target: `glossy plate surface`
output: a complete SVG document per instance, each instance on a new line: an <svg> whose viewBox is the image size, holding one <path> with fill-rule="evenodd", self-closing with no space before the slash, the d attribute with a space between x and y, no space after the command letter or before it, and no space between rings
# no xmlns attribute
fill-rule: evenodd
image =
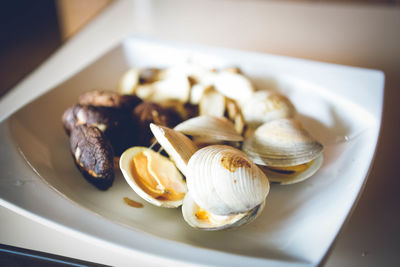
<svg viewBox="0 0 400 267"><path fill-rule="evenodd" d="M381 121L384 81L384 74L379 71L348 67L271 55L177 43L132 36L74 76L19 110L0 124L0 170L0 203L5 206L50 226L91 241L99 242L103 245L144 256L167 258L183 263L252 265L315 265L319 263L329 248L362 190L375 152ZM239 66L254 82L258 88L268 88L280 91L289 97L299 112L299 118L307 129L324 145L324 162L317 174L305 182L288 186L272 185L264 211L253 223L238 229L218 232L204 232L190 228L184 221L180 209L162 209L147 204L133 192L119 172L112 187L106 192L99 191L84 180L74 165L69 149L68 139L63 130L60 117L65 109L76 102L78 95L85 91L97 88L114 90L123 72L133 66L170 66L187 60L213 68ZM132 208L123 202L125 196L144 204L144 208Z"/></svg>

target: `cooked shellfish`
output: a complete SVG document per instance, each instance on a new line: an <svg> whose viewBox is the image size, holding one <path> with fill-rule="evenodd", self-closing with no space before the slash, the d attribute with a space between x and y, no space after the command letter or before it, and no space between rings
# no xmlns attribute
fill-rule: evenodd
<svg viewBox="0 0 400 267"><path fill-rule="evenodd" d="M161 126L151 123L150 128L155 137L160 144L165 150L171 158L175 163L178 169L186 176L187 172L187 165L191 156L198 150L197 146L187 137L183 134L179 132L166 127Z"/></svg>
<svg viewBox="0 0 400 267"><path fill-rule="evenodd" d="M121 156L120 161L120 168L124 177L133 190L142 198L152 204L157 206L171 208L180 206L187 191L186 185L183 177L177 169L172 161L148 148L144 147L132 147L124 152Z"/></svg>
<svg viewBox="0 0 400 267"><path fill-rule="evenodd" d="M194 153L189 162L186 176L188 189L195 203L204 210L215 215L229 215L243 213L247 212L264 202L269 190L269 181L263 172L241 151L230 146L218 145L203 148Z"/></svg>
<svg viewBox="0 0 400 267"><path fill-rule="evenodd" d="M243 137L236 131L233 123L224 117L202 116L198 116L185 121L175 126L174 130L181 132L188 135L205 137L216 140L231 141L242 141Z"/></svg>
<svg viewBox="0 0 400 267"><path fill-rule="evenodd" d="M243 75L238 73L234 73L230 71L221 71L215 76L214 81L214 85L215 89L225 96L238 101L242 101L250 97L254 93L254 88L251 82L247 77Z"/></svg>
<svg viewBox="0 0 400 267"><path fill-rule="evenodd" d="M199 115L202 116L206 116L223 117L225 112L226 104L226 97L217 91L212 87L211 87L204 91L204 92L200 100L199 105Z"/></svg>
<svg viewBox="0 0 400 267"><path fill-rule="evenodd" d="M248 223L252 221L260 214L264 207L265 201L259 205L252 209L247 212L237 214L229 215L216 215L206 211L198 206L194 201L188 192L185 196L184 201L182 207L182 213L185 220L191 227L206 230L212 231L225 229L230 228L238 227Z"/></svg>
<svg viewBox="0 0 400 267"><path fill-rule="evenodd" d="M287 97L279 93L263 90L265 91L258 91L244 101L241 106L243 115L246 122L251 126L255 128L266 122L276 119L283 118L292 118L297 113L294 106Z"/></svg>
<svg viewBox="0 0 400 267"><path fill-rule="evenodd" d="M292 119L278 119L266 123L256 129L253 135L246 139L243 145L242 150L257 164L267 166L273 173L280 174L273 179L277 180L288 179L282 183L288 183L303 180L309 177L321 166L323 146L306 131L299 122ZM302 173L303 177L297 177Z"/></svg>

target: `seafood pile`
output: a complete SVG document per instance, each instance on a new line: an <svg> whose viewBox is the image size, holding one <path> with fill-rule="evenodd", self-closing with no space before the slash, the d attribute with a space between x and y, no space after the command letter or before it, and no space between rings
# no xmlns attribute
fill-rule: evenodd
<svg viewBox="0 0 400 267"><path fill-rule="evenodd" d="M114 176L113 172L95 171L102 169L90 162L83 162L91 152L80 147L75 132L79 130L79 136L95 136L105 144L101 146L90 140L81 142L97 145L96 151L108 151L97 163L105 161L112 165L112 157L120 155L119 167L129 186L144 200L156 206L170 208L182 207L183 218L192 227L204 230L218 230L237 227L252 221L262 212L272 182L284 185L300 182L312 176L323 163L323 147L296 119L296 109L287 97L277 92L255 87L249 78L237 68L213 70L189 63L163 69L153 68L134 68L126 72L121 79L116 93L92 91L81 96L78 104L68 109L63 116L64 127L70 136L71 151L78 167L90 183L102 176ZM121 98L119 106L107 106L95 95L105 95L117 99ZM111 112L98 120L95 115L101 111ZM96 131L96 134L86 134L85 131ZM115 128L121 128L122 132L117 134Z"/></svg>

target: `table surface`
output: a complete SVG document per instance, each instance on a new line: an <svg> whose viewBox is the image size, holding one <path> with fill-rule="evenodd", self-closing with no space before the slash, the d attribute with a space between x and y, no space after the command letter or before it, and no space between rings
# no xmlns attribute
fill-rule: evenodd
<svg viewBox="0 0 400 267"><path fill-rule="evenodd" d="M37 69L0 100L0 120L4 119L26 103L71 76L129 35L138 33L172 40L254 51L383 70L386 76L385 103L381 136L375 160L364 191L352 215L343 228L323 264L327 266L396 266L400 241L400 232L398 226L400 222L400 171L391 159L400 148L398 137L400 133L399 106L396 101L400 100L400 78L398 71L400 67L400 8L372 5L331 4L311 2L292 2L223 0L211 1L150 0L146 1L116 1ZM116 266L147 265L156 265L157 261L152 262L115 251L110 251L96 244L70 236L41 224L0 206L0 243Z"/></svg>

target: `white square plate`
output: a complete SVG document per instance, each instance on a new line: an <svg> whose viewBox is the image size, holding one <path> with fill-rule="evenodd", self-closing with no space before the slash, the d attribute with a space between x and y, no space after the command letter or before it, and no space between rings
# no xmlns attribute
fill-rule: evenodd
<svg viewBox="0 0 400 267"><path fill-rule="evenodd" d="M74 76L18 111L0 124L0 167L1 171L0 188L1 204L52 227L113 248L191 263L218 265L315 265L320 262L328 250L358 197L364 184L374 155L380 129L384 83L384 74L378 71L328 64L277 56L217 48L189 45L138 37L129 38ZM213 68L239 66L254 82L257 88L268 88L281 91L291 99L299 113L298 117L312 134L323 143L325 160L322 167L315 176L302 183L286 186L272 185L264 211L254 222L239 229L217 232L206 232L192 229L184 222L179 209L162 209L147 204L134 193L119 173L111 189L101 192L85 181L74 165L69 149L68 139L63 130L60 117L65 109L76 102L79 94L94 88L115 89L123 72L133 66L170 66L188 60ZM123 197L129 197L144 204L144 208L136 209L124 204Z"/></svg>

